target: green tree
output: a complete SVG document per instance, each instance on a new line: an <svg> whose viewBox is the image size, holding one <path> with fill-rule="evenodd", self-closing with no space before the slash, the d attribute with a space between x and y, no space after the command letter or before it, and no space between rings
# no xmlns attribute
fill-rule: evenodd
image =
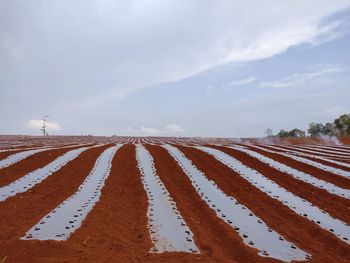
<svg viewBox="0 0 350 263"><path fill-rule="evenodd" d="M305 132L299 129L296 129L296 128L288 132L289 133L289 137L305 137Z"/></svg>
<svg viewBox="0 0 350 263"><path fill-rule="evenodd" d="M309 124L309 126L308 130L307 130L310 136L318 136L324 134L324 125L321 123L317 123L313 122Z"/></svg>
<svg viewBox="0 0 350 263"><path fill-rule="evenodd" d="M334 124L337 131L339 135L350 135L350 114L343 114L338 118L334 120Z"/></svg>
<svg viewBox="0 0 350 263"><path fill-rule="evenodd" d="M326 135L331 136L335 136L337 134L335 125L332 123L326 123L324 126L323 134L324 133Z"/></svg>
<svg viewBox="0 0 350 263"><path fill-rule="evenodd" d="M279 133L278 132L277 136L282 137L289 137L289 132L283 129L281 129Z"/></svg>

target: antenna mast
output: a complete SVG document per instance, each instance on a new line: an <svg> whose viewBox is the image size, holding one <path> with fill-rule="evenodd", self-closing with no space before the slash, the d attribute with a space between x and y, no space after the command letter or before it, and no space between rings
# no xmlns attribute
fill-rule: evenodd
<svg viewBox="0 0 350 263"><path fill-rule="evenodd" d="M43 124L41 129L39 129L43 132L43 136L48 136L48 132L46 130L47 125L46 124L46 118L50 116L48 115L43 115Z"/></svg>

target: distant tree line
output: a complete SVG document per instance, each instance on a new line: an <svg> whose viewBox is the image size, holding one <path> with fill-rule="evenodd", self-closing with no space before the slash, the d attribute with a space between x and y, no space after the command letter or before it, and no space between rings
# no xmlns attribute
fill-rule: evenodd
<svg viewBox="0 0 350 263"><path fill-rule="evenodd" d="M311 137L318 136L324 136L322 135L331 136L350 136L350 114L343 114L337 118L331 123L319 123L313 122L309 124L309 129L308 127L307 132ZM275 135L278 137L305 137L306 135L305 131L296 128L289 131L282 129ZM269 127L265 132L267 137L274 137L272 131Z"/></svg>
<svg viewBox="0 0 350 263"><path fill-rule="evenodd" d="M335 119L333 123L328 123L324 124L320 123L310 123L309 126L308 132L310 136L318 136L322 135L335 136L343 136L350 135L350 114L344 114L339 117L339 118Z"/></svg>
<svg viewBox="0 0 350 263"><path fill-rule="evenodd" d="M289 130L291 131L287 131L283 129L279 130L281 131L276 135L279 137L305 137L305 131L295 128L296 129Z"/></svg>

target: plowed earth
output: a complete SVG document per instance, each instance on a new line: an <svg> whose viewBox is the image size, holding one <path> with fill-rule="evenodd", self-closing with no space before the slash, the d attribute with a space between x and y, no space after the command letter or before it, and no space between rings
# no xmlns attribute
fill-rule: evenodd
<svg viewBox="0 0 350 263"><path fill-rule="evenodd" d="M240 236L233 228L218 217L214 211L203 201L178 163L161 144L170 143L181 151L207 178L215 183L226 195L234 197L239 203L247 207L269 227L310 255L311 259L302 262L350 262L350 245L305 217L299 215L279 201L270 197L243 178L239 174L210 155L193 147L197 142L179 144L179 140L172 140L168 138L162 142L158 137L152 144L152 138L96 138L75 137L51 138L46 141L41 138L16 138L1 137L2 143L10 149L12 139L16 148L21 150L0 153L0 161L16 153L24 150L20 147L60 146L85 143L105 143L100 146L88 149L41 182L27 190L0 202L0 262L172 262L282 262L276 259L260 256L257 249L246 245ZM134 143L142 143L152 156L157 174L175 203L179 212L192 232L194 241L200 253L173 252L151 253L152 244L147 213L149 202L142 182ZM93 168L96 161L103 151L116 143L123 144L112 160L112 168L102 190L98 201L77 230L66 241L46 240L21 240L25 233L66 199L75 193ZM350 200L330 193L275 169L249 155L218 144L207 144L200 142L200 144L219 150L238 160L289 191L324 210L331 216L349 225L350 221ZM0 189L24 176L30 172L43 167L65 153L79 146L40 152L0 170ZM318 169L287 157L255 149L248 145L244 146L249 149L289 166L344 189L350 189L350 179ZM313 161L339 168L343 168L314 158ZM295 143L300 144L321 144L314 141L308 142L303 140Z"/></svg>

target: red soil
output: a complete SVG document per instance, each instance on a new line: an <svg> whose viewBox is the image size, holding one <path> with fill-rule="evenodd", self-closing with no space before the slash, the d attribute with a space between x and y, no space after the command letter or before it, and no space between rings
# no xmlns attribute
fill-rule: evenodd
<svg viewBox="0 0 350 263"><path fill-rule="evenodd" d="M177 205L179 211L182 215L190 228L193 232L195 241L202 254L198 257L202 262L214 260L220 262L229 262L235 260L239 262L274 262L271 260L265 259L257 256L254 250L244 245L239 236L235 231L220 219L216 215L214 211L208 207L204 201L200 197L192 186L190 181L172 157L168 154L166 150L158 146L147 146L153 156L157 173L170 193Z"/></svg>
<svg viewBox="0 0 350 263"><path fill-rule="evenodd" d="M67 198L75 193L92 168L97 158L108 145L88 150L27 192L19 194L0 203L0 262L160 262L275 262L279 261L257 255L256 250L245 245L238 234L227 224L217 217L214 211L210 209L193 188L190 181L174 159L161 146L145 145L153 157L157 173L174 200L178 209L194 235L194 241L202 254L177 253L149 254L152 245L147 226L147 212L148 200L142 184L135 155L135 145L127 144L120 148L113 159L111 172L102 191L100 199L79 228L67 241L39 241L19 240L25 233L43 217ZM311 262L350 262L350 246L305 218L298 215L278 201L271 198L253 186L229 168L211 156L194 148L177 146L188 158L226 193L232 196L255 213L270 227L313 256ZM304 198L327 211L334 216L350 224L350 201L336 196L290 177L242 153L222 147L216 147L240 160L295 194ZM37 154L12 166L0 170L0 187L5 185L33 170L43 166L72 148L49 151ZM350 189L350 180L334 175L275 154L265 155L342 187ZM40 139L38 145L67 141L67 137L48 140ZM91 142L92 138L78 137L81 142ZM114 140L100 137L95 142L105 140L110 142ZM23 143L34 138L19 138Z"/></svg>
<svg viewBox="0 0 350 263"><path fill-rule="evenodd" d="M226 153L232 156L246 165L254 169L266 177L274 181L279 185L287 189L294 194L303 198L309 201L324 210L328 212L335 217L340 219L350 224L350 215L349 211L350 205L350 200L331 194L325 190L316 187L300 180L298 180L284 173L272 168L268 165L256 159L251 157L247 154L231 149L223 147L213 147ZM350 182L348 186L350 187Z"/></svg>
<svg viewBox="0 0 350 263"><path fill-rule="evenodd" d="M240 141L244 141L254 143L261 143L282 144L297 144L295 145L302 144L320 144L334 146L341 147L341 145L336 145L334 141L325 139L323 139L320 137L314 137L292 138L285 138L273 137L271 138L247 138L239 139ZM344 137L339 137L337 138L339 142L345 145L350 145L350 136L342 136Z"/></svg>
<svg viewBox="0 0 350 263"><path fill-rule="evenodd" d="M57 242L23 241L18 239L44 216L75 192L93 167L96 159L106 146L90 149L84 152L76 159L72 161L58 171L30 190L10 198L0 204L1 217L0 218L0 247L1 254L0 258L7 256L6 262L40 262L42 257L68 256L66 259L70 257L71 250L67 251Z"/></svg>
<svg viewBox="0 0 350 263"><path fill-rule="evenodd" d="M306 219L301 217L285 206L278 201L269 197L264 193L253 186L229 168L209 155L193 148L183 147L179 147L193 162L200 170L204 171L207 177L212 180L227 194L235 197L238 202L246 206L262 219L273 229L280 233L287 239L293 242L301 248L311 253L314 256L312 262L343 262L350 261L350 246L336 238L330 233L320 228L315 224Z"/></svg>
<svg viewBox="0 0 350 263"><path fill-rule="evenodd" d="M4 186L18 179L28 173L44 166L51 162L55 159L67 152L75 149L80 147L70 147L66 148L44 151L45 152L40 152L14 164L0 170L0 187Z"/></svg>
<svg viewBox="0 0 350 263"><path fill-rule="evenodd" d="M246 147L268 157L277 161L285 164L291 167L304 172L312 175L317 178L330 182L338 186L343 188L350 189L350 179L337 175L331 173L320 169L316 167L297 161L281 155L279 154L269 153L265 151L257 149L248 145L246 145Z"/></svg>
<svg viewBox="0 0 350 263"><path fill-rule="evenodd" d="M300 157L305 158L322 164L333 167L348 171L350 171L350 168L340 165L325 161L326 160L321 160L319 159L306 156L302 156ZM307 154L311 154L312 156L312 153L308 153L300 150L294 150L293 148L293 151L303 152ZM281 149L281 151L279 150L268 148L269 149L276 151L283 152ZM331 159L329 157L325 156L321 156L319 157ZM283 147L282 148L286 150L290 150L290 149Z"/></svg>

